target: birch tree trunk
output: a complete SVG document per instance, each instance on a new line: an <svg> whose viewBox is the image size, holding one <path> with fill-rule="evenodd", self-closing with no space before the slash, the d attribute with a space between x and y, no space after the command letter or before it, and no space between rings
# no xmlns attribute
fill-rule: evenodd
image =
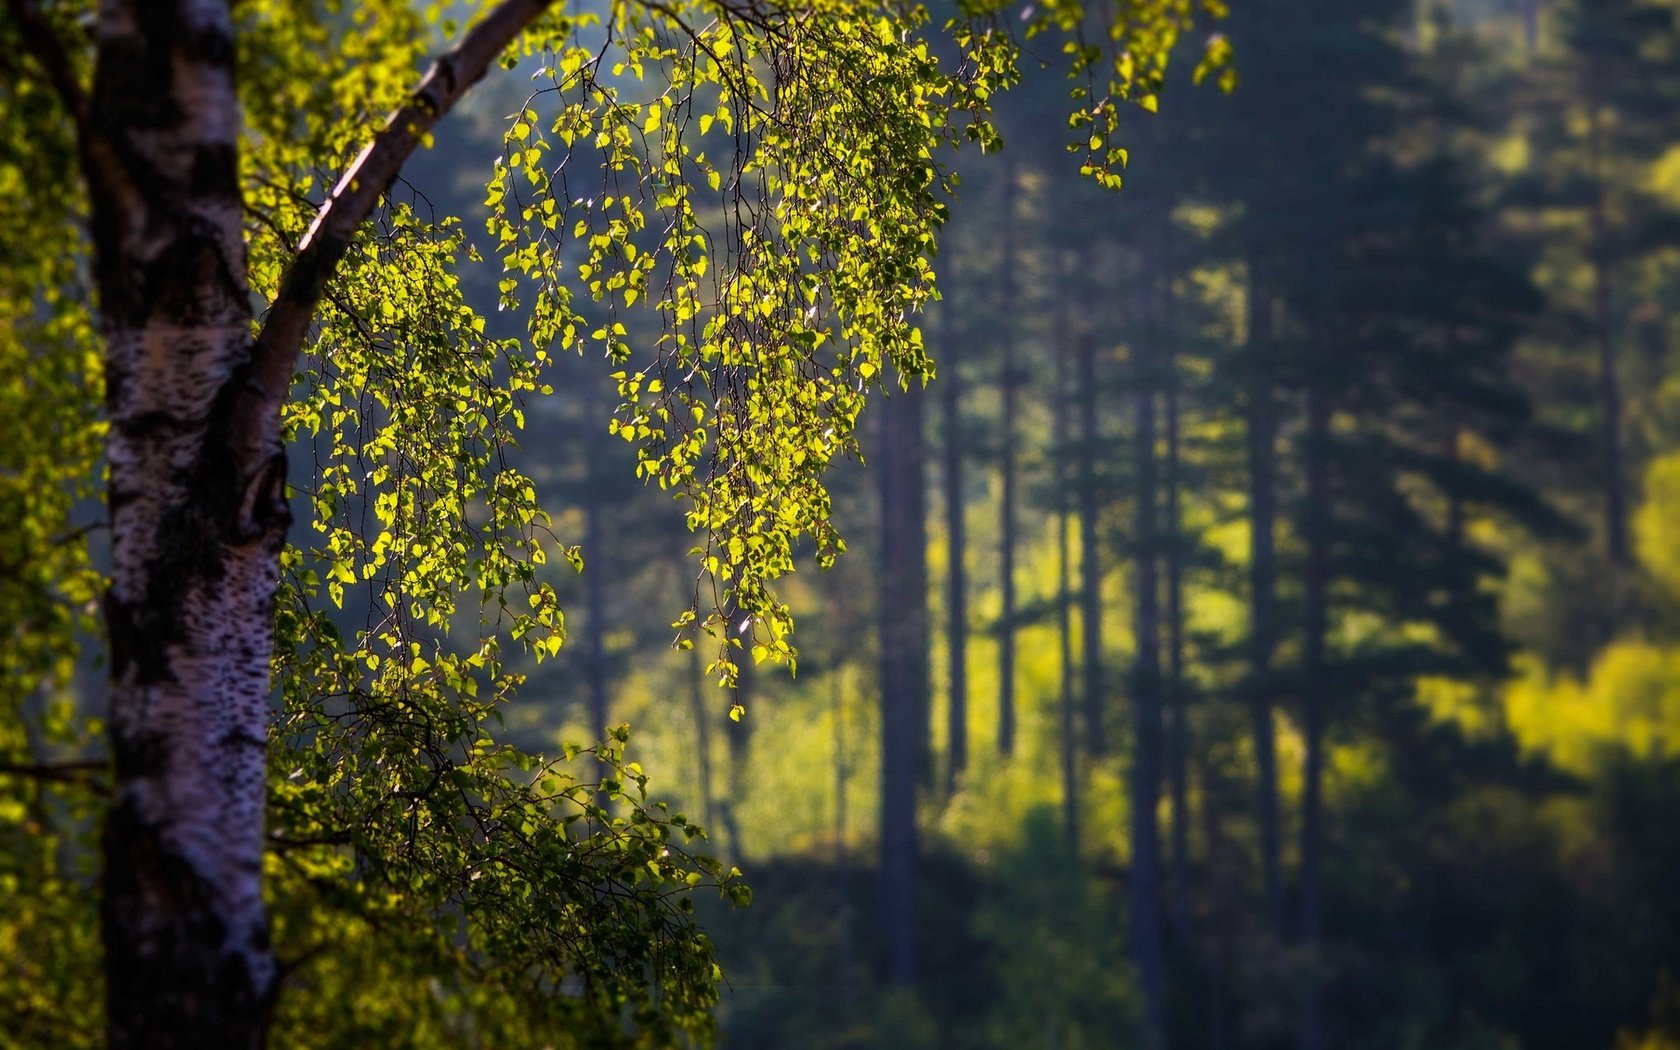
<svg viewBox="0 0 1680 1050"><path fill-rule="evenodd" d="M105 610L110 639L109 727L118 785L104 832L104 919L111 1046L259 1046L264 1039L277 976L262 898L264 768L277 559L288 523L277 405L254 404L247 384L253 344L237 159L240 112L234 88L232 22L224 4L145 5L104 4L97 30L97 68L89 119L111 163L90 181L101 330L105 342L112 569Z"/></svg>

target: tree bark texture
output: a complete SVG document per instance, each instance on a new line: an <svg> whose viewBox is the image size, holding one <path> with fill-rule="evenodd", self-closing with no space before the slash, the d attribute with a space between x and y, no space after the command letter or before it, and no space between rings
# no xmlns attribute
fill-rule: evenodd
<svg viewBox="0 0 1680 1050"><path fill-rule="evenodd" d="M252 312L246 274L237 152L241 123L234 83L232 22L225 5L104 4L97 28L97 71L91 103L91 131L122 161L90 175L101 332L105 341L112 569L105 609L110 638L109 730L118 783L104 831L103 929L107 955L109 1043L113 1046L261 1046L276 984L261 882L270 657L278 557L288 522L278 413L247 421Z"/></svg>
<svg viewBox="0 0 1680 1050"><path fill-rule="evenodd" d="M882 734L880 815L881 913L888 944L888 981L904 988L916 982L915 901L917 849L916 788L921 777L920 744L927 736L929 680L924 453L922 434L922 390L894 391L882 406L879 471L880 517L879 674Z"/></svg>

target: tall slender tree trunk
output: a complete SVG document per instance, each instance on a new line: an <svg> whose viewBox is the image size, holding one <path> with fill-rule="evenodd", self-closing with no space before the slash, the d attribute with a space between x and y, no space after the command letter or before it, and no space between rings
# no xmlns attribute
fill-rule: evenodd
<svg viewBox="0 0 1680 1050"><path fill-rule="evenodd" d="M1145 1050L1165 1050L1165 985L1160 916L1160 874L1158 809L1162 762L1161 679L1159 657L1158 558L1155 413L1153 384L1139 350L1139 382L1135 397L1135 474L1136 478L1134 616L1136 656L1133 693L1134 747L1131 766L1131 869L1129 882L1132 928L1132 950L1144 1004L1139 1044Z"/></svg>
<svg viewBox="0 0 1680 1050"><path fill-rule="evenodd" d="M968 760L967 606L965 501L963 483L963 435L960 370L956 356L957 338L953 305L948 300L940 309L940 344L941 424L943 432L943 482L947 545L947 611L946 632L948 665L947 756L944 795L952 797Z"/></svg>
<svg viewBox="0 0 1680 1050"><path fill-rule="evenodd" d="M1521 7L1525 42L1528 55L1532 57L1538 53L1539 45L1539 28L1541 9L1541 0L1521 0Z"/></svg>
<svg viewBox="0 0 1680 1050"><path fill-rule="evenodd" d="M1322 792L1326 694L1329 688L1324 661L1329 609L1329 550L1330 500L1329 451L1331 411L1328 394L1319 383L1308 388L1305 474L1307 485L1304 530L1307 552L1304 579L1305 609L1303 726L1304 754L1301 839L1300 940L1307 952L1298 1044L1301 1050L1322 1050L1326 1047L1320 974L1322 946L1321 862L1323 845Z"/></svg>
<svg viewBox="0 0 1680 1050"><path fill-rule="evenodd" d="M1276 427L1271 340L1271 303L1250 267L1249 326L1246 368L1246 400L1249 473L1250 563L1249 699L1256 764L1256 789L1264 899L1267 919L1274 934L1281 938L1286 933L1280 869L1280 821L1272 685L1277 616L1275 551L1276 485Z"/></svg>
<svg viewBox="0 0 1680 1050"><path fill-rule="evenodd" d="M1644 390L1653 391L1660 389L1666 375L1666 363L1668 356L1668 341L1666 337L1666 316L1662 305L1656 299L1647 299L1636 311L1634 319L1642 362L1642 385Z"/></svg>
<svg viewBox="0 0 1680 1050"><path fill-rule="evenodd" d="M585 546L594 559L584 573L585 595L584 670L590 722L589 733L591 739L605 739L610 717L609 702L610 695L605 646L605 582L603 578L604 558L601 553L602 508L591 500L585 508ZM597 760L597 772L600 780L610 776L610 767L606 762ZM607 798L603 792L599 800L604 803Z"/></svg>
<svg viewBox="0 0 1680 1050"><path fill-rule="evenodd" d="M1069 493L1069 480L1066 465L1071 429L1069 422L1069 328L1065 298L1057 306L1054 337L1055 371L1053 406L1053 478L1057 534L1057 619L1060 663L1059 688L1059 758L1061 767L1064 835L1070 854L1077 854L1080 836L1076 697L1074 687L1075 661L1072 638L1072 590Z"/></svg>
<svg viewBox="0 0 1680 1050"><path fill-rule="evenodd" d="M1002 397L1000 448L1001 497L1000 502L1000 548L1001 608L998 628L999 650L999 702L998 751L1004 758L1013 755L1016 732L1016 628L1015 555L1017 544L1017 467L1016 442L1017 405L1019 381L1013 316L1016 304L1016 171L1012 159L1006 155L1003 168L1002 235L997 297L999 339L1001 343L1000 382Z"/></svg>
<svg viewBox="0 0 1680 1050"><path fill-rule="evenodd" d="M1184 616L1183 605L1184 541L1181 502L1180 403L1174 355L1168 354L1164 398L1165 464L1165 545L1164 550L1167 663L1165 684L1170 719L1167 746L1167 779L1171 810L1169 866L1175 921L1181 930L1188 925L1189 883L1189 831L1191 819L1188 784L1188 762L1190 743L1188 686L1184 672Z"/></svg>
<svg viewBox="0 0 1680 1050"><path fill-rule="evenodd" d="M1198 777L1205 797L1201 809L1203 846L1209 874L1207 890L1208 908L1212 915L1205 957L1207 983L1205 1005L1207 1019L1207 1045L1210 1050L1225 1050L1230 1043L1229 1030L1230 996L1226 990L1235 966L1236 909L1227 904L1232 896L1228 889L1233 865L1219 863L1231 850L1224 834L1220 803L1226 798L1222 778L1209 753L1205 748L1199 756Z"/></svg>
<svg viewBox="0 0 1680 1050"><path fill-rule="evenodd" d="M1463 549L1465 541L1466 513L1464 500L1456 490L1447 494L1446 523L1446 541L1455 553ZM1447 460L1456 467L1462 461L1462 434L1456 424L1449 424L1444 453Z"/></svg>
<svg viewBox="0 0 1680 1050"><path fill-rule="evenodd" d="M605 509L600 492L600 479L596 466L597 457L590 456L582 498L584 518L584 548L588 560L584 573L584 671L590 723L588 739L605 740L609 721L609 686L605 642L607 630L606 603ZM588 409L598 408L601 399L594 383L590 383L584 396ZM598 780L605 780L610 774L610 766L603 761L597 761ZM603 806L607 799L604 791L597 799Z"/></svg>
<svg viewBox="0 0 1680 1050"><path fill-rule="evenodd" d="M836 960L842 1020L849 1021L855 1009L855 996L852 929L851 873L846 841L848 826L847 791L850 772L850 761L846 741L846 721L845 698L847 664L838 661L830 673L830 699L833 734L835 784L834 860L838 911L839 947Z"/></svg>
<svg viewBox="0 0 1680 1050"><path fill-rule="evenodd" d="M1182 938L1188 934L1188 846L1189 820L1187 759L1189 746L1188 707L1184 677L1182 487L1180 453L1179 388L1175 293L1171 281L1166 229L1158 224L1152 227L1158 264L1166 275L1157 282L1159 382L1163 401L1164 487L1165 523L1160 561L1164 569L1166 672L1163 684L1164 716L1166 720L1165 775L1171 815L1167 871L1168 894L1175 933Z"/></svg>
<svg viewBox="0 0 1680 1050"><path fill-rule="evenodd" d="M690 708L696 731L697 773L702 825L714 830L714 792L712 774L711 724L714 714L707 703L708 683L704 668L705 661L698 644L689 650Z"/></svg>
<svg viewBox="0 0 1680 1050"><path fill-rule="evenodd" d="M1606 208L1603 168L1602 122L1595 105L1590 132L1590 146L1596 184L1591 211L1594 319L1597 353L1599 408L1605 491L1604 517L1607 555L1617 567L1629 567L1632 561L1627 522L1626 489L1622 432L1622 401L1615 344L1609 225Z"/></svg>
<svg viewBox="0 0 1680 1050"><path fill-rule="evenodd" d="M738 860L746 858L746 846L739 822L739 809L744 803L748 790L748 772L750 763L754 696L758 670L749 654L737 654L738 671L731 704L741 709L739 718L725 717L723 721L728 757L728 798L720 808L720 817L730 855Z"/></svg>
<svg viewBox="0 0 1680 1050"><path fill-rule="evenodd" d="M924 454L922 434L922 390L896 391L883 403L879 462L880 524L879 662L882 740L880 813L881 917L888 941L888 981L904 988L916 983L915 898L918 839L916 823L916 789L922 773L918 743L926 738L929 681Z"/></svg>
<svg viewBox="0 0 1680 1050"><path fill-rule="evenodd" d="M1102 631L1102 559L1098 526L1102 502L1098 489L1097 459L1101 437L1098 413L1098 381L1096 338L1088 333L1081 337L1078 345L1079 429L1077 476L1081 586L1082 699L1085 742L1088 753L1096 757L1107 754Z"/></svg>

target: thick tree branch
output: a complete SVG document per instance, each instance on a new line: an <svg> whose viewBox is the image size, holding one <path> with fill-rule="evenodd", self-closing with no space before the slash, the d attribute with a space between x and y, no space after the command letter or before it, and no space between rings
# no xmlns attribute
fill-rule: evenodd
<svg viewBox="0 0 1680 1050"><path fill-rule="evenodd" d="M392 185L404 163L434 126L484 74L515 38L550 6L553 0L503 0L448 52L435 61L409 99L350 165L330 194L303 239L260 332L253 354L251 380L263 402L277 407L285 401L301 347L325 287L360 226Z"/></svg>
<svg viewBox="0 0 1680 1050"><path fill-rule="evenodd" d="M85 137L89 119L89 105L86 93L76 78L73 65L58 36L34 3L29 0L7 0L7 6L18 27L27 51L41 67L75 124L79 133Z"/></svg>

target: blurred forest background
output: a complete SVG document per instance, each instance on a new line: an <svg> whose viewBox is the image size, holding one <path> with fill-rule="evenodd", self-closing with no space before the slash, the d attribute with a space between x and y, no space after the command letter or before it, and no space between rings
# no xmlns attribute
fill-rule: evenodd
<svg viewBox="0 0 1680 1050"><path fill-rule="evenodd" d="M606 429L618 395L602 361L567 358L555 365L557 397L532 402L520 461L588 570L549 566L571 628L562 656L535 667L507 722L521 746L547 752L625 721L654 792L699 820L756 891L750 908L704 908L725 968L724 1045L738 1048L1107 1047L1680 1049L1680 655L1680 249L1680 4L1673 0L1236 0L1224 24L1240 83L1227 95L1179 71L1154 113L1128 117L1131 168L1118 195L1095 188L1069 152L1064 56L1026 51L1022 84L998 106L1006 150L952 156L965 184L937 262L945 298L924 326L939 378L871 406L866 463L837 469L834 509L851 551L825 574L807 564L783 588L800 622L798 670L747 661L733 696L708 679L705 655L671 646L695 579L680 507L636 478L634 448ZM522 90L515 76L488 82L408 173L416 201L482 230L483 178ZM495 302L497 273L482 266L463 275L474 303Z"/></svg>
<svg viewBox="0 0 1680 1050"><path fill-rule="evenodd" d="M1131 124L1132 167L1118 196L1093 188L1068 153L1061 56L1027 54L1023 85L1000 106L1005 151L957 156L966 196L940 248L944 301L925 326L939 379L873 406L867 462L836 478L836 511L851 550L830 573L802 572L786 588L800 622L798 673L760 664L730 697L707 680L701 655L672 649L672 618L693 586L677 507L635 479L633 450L604 427L615 397L597 361L562 361L561 397L534 408L525 453L561 534L583 544L589 571L555 570L572 631L564 657L533 672L509 719L537 750L626 721L657 790L697 817L755 886L754 905L706 915L727 971L725 1045L737 1047L1113 1047L1157 1037L1184 1048L1680 1048L1680 176L1680 8L1670 0L1241 0L1225 24L1241 82L1230 95L1177 82Z"/></svg>

